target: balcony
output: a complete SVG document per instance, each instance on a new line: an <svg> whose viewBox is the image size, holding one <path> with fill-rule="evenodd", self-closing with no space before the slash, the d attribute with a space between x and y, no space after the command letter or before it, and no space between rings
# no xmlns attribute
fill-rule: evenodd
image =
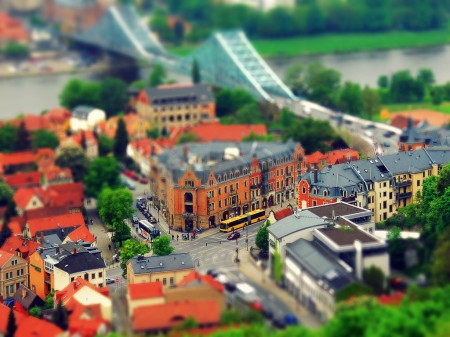
<svg viewBox="0 0 450 337"><path fill-rule="evenodd" d="M237 190L230 190L229 196L230 194L230 196L237 195Z"/></svg>
<svg viewBox="0 0 450 337"><path fill-rule="evenodd" d="M412 196L412 192L408 192L404 193L401 193L397 194L396 199L398 200L410 198Z"/></svg>
<svg viewBox="0 0 450 337"><path fill-rule="evenodd" d="M350 196L348 197L342 197L342 201L345 202L352 202L356 200L356 196Z"/></svg>
<svg viewBox="0 0 450 337"><path fill-rule="evenodd" d="M188 218L192 218L196 215L194 213L188 212L184 212L186 213L182 213L182 217Z"/></svg>
<svg viewBox="0 0 450 337"><path fill-rule="evenodd" d="M404 180L406 181L396 182L396 188L398 188L410 186L412 185L412 181L408 180Z"/></svg>
<svg viewBox="0 0 450 337"><path fill-rule="evenodd" d="M259 184L255 184L250 186L250 189L256 189L261 188L262 184L260 182Z"/></svg>

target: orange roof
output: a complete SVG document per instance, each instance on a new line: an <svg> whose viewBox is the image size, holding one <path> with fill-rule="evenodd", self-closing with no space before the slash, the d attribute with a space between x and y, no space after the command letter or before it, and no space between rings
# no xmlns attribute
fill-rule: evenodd
<svg viewBox="0 0 450 337"><path fill-rule="evenodd" d="M275 219L279 221L280 220L288 216L293 214L292 208L288 207L287 208L279 210L280 211L274 212Z"/></svg>
<svg viewBox="0 0 450 337"><path fill-rule="evenodd" d="M220 313L218 303L217 301L209 300L199 300L197 301L192 301L174 302L162 304L140 307L135 309L132 319L132 323L134 332L141 332L165 329L168 329L177 326L189 317L193 317L200 325L213 324L218 324L220 320Z"/></svg>
<svg viewBox="0 0 450 337"><path fill-rule="evenodd" d="M109 325L102 319L79 319L71 316L69 318L69 335L72 336L93 337L98 336L98 332L101 331L102 327L103 326L107 327Z"/></svg>
<svg viewBox="0 0 450 337"><path fill-rule="evenodd" d="M38 195L38 190L39 192L40 188L19 188L15 193L13 197L13 199L17 207L21 209L24 209L34 195Z"/></svg>
<svg viewBox="0 0 450 337"><path fill-rule="evenodd" d="M55 297L56 303L60 301L65 305L71 300L76 292L80 289L86 286L107 297L109 296L109 288L105 287L99 288L95 286L88 281L78 276L73 282L69 283L66 287L59 291L55 292Z"/></svg>
<svg viewBox="0 0 450 337"><path fill-rule="evenodd" d="M217 291L222 292L224 291L224 288L222 284L218 282L210 275L203 275L194 270L184 277L183 280L179 282L178 286L181 287L187 284L191 283L195 281L199 281L212 287L216 289Z"/></svg>
<svg viewBox="0 0 450 337"><path fill-rule="evenodd" d="M11 309L5 305L1 303L0 304L0 332L1 334L5 334L7 326L8 318ZM14 315L16 320L16 324L19 326L26 317L25 315L16 311L14 311ZM19 336L21 335L17 335L17 331L15 336Z"/></svg>
<svg viewBox="0 0 450 337"><path fill-rule="evenodd" d="M0 12L0 41L7 41L24 42L28 42L28 33L25 27L21 21L14 19L8 15L4 12Z"/></svg>
<svg viewBox="0 0 450 337"><path fill-rule="evenodd" d="M43 170L43 174L48 182L50 182L61 179L72 179L72 173L70 169L71 168L61 168L57 166L56 166Z"/></svg>
<svg viewBox="0 0 450 337"><path fill-rule="evenodd" d="M359 160L359 152L355 150L348 148L346 149L334 150L326 153L326 159L328 164L333 165L343 163L350 161Z"/></svg>
<svg viewBox="0 0 450 337"><path fill-rule="evenodd" d="M17 126L19 126L23 122L25 126L26 129L31 132L32 131L43 129L49 129L50 124L48 120L43 116L37 115L33 115L29 114L31 115L27 115L22 118L15 119L10 121L10 124Z"/></svg>
<svg viewBox="0 0 450 337"><path fill-rule="evenodd" d="M1 267L16 253L12 253L8 251L1 249L0 252L0 267Z"/></svg>
<svg viewBox="0 0 450 337"><path fill-rule="evenodd" d="M7 239L1 249L10 253L14 254L18 251L21 253L23 258L27 258L37 250L41 245L37 242L30 240L17 236L12 236Z"/></svg>
<svg viewBox="0 0 450 337"><path fill-rule="evenodd" d="M210 122L204 122L194 126L185 129L190 132L198 136L200 142L225 141L231 141L240 142L244 138L250 136L253 132L253 134L262 136L267 135L267 129L264 124L252 125L248 124L232 125L223 125L218 121L214 121Z"/></svg>
<svg viewBox="0 0 450 337"><path fill-rule="evenodd" d="M38 172L26 172L22 173L18 173L10 175L5 175L4 177L4 181L12 188L26 187L39 186L40 184L40 173Z"/></svg>
<svg viewBox="0 0 450 337"><path fill-rule="evenodd" d="M50 217L46 217L35 219L28 220L27 225L30 231L31 236L35 236L37 232L42 231L61 228L73 227L77 227L85 224L84 219L82 213L70 213L72 214L67 214L56 216Z"/></svg>
<svg viewBox="0 0 450 337"><path fill-rule="evenodd" d="M318 163L323 159L325 159L325 155L320 152L321 151L317 151L309 155L305 155L306 164L308 165L312 163Z"/></svg>
<svg viewBox="0 0 450 337"><path fill-rule="evenodd" d="M130 299L134 300L141 299L157 297L163 297L163 288L161 282L146 282L144 283L128 284L128 291Z"/></svg>
<svg viewBox="0 0 450 337"><path fill-rule="evenodd" d="M50 122L54 124L63 124L68 120L69 120L71 116L71 112L68 110L64 108L54 108L48 112L42 117L46 119Z"/></svg>
<svg viewBox="0 0 450 337"><path fill-rule="evenodd" d="M98 143L97 140L94 135L93 131L81 131L69 137L74 143L81 147L82 145L82 138L83 132L87 145L89 146L91 143L92 145L91 146L97 146Z"/></svg>
<svg viewBox="0 0 450 337"><path fill-rule="evenodd" d="M403 299L403 298L405 294L397 291L392 295L387 295L383 294L378 297L378 300L380 304L385 305L399 305Z"/></svg>
<svg viewBox="0 0 450 337"><path fill-rule="evenodd" d="M114 116L109 118L108 120L100 122L98 126L101 132L106 134L110 138L114 138L116 133L119 118L122 118L125 124L128 133L131 138L135 137L136 133L138 130L139 123L145 123L146 121L141 117L135 114L128 114L122 117Z"/></svg>
<svg viewBox="0 0 450 337"><path fill-rule="evenodd" d="M39 149L35 151L28 151L9 153L8 154L4 153L0 153L0 165L4 167L4 166L19 165L31 163L35 163L42 157L48 156L50 158L55 158L55 152L50 149L46 148L44 149Z"/></svg>
<svg viewBox="0 0 450 337"><path fill-rule="evenodd" d="M15 235L21 235L23 232L23 230L19 221L13 220L8 223L8 225L10 229L14 236Z"/></svg>
<svg viewBox="0 0 450 337"><path fill-rule="evenodd" d="M48 321L31 316L27 316L21 320L20 324L17 324L17 328L15 336L26 337L55 337L61 335L64 331L54 324Z"/></svg>
<svg viewBox="0 0 450 337"><path fill-rule="evenodd" d="M84 224L73 231L68 235L69 239L73 242L75 242L81 239L85 242L89 242L92 243L96 241L95 237L94 236Z"/></svg>
<svg viewBox="0 0 450 337"><path fill-rule="evenodd" d="M143 138L138 140L130 142L130 146L140 153L144 156L150 156L153 148L154 154L156 154L160 153L163 149L160 145L160 144L159 140L156 141L152 139L148 138Z"/></svg>

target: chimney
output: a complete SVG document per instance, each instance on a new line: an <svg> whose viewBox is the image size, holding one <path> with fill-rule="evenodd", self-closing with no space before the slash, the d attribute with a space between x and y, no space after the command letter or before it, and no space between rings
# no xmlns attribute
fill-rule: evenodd
<svg viewBox="0 0 450 337"><path fill-rule="evenodd" d="M359 240L355 240L357 241L354 241L355 253L355 274L358 280L362 280L363 263L362 254L362 244Z"/></svg>
<svg viewBox="0 0 450 337"><path fill-rule="evenodd" d="M73 253L74 255L77 254L77 251L75 247L73 250Z"/></svg>
<svg viewBox="0 0 450 337"><path fill-rule="evenodd" d="M183 148L183 158L186 163L188 160L188 147L185 145Z"/></svg>
<svg viewBox="0 0 450 337"><path fill-rule="evenodd" d="M312 182L317 183L318 183L318 169L314 169L313 172L314 181Z"/></svg>
<svg viewBox="0 0 450 337"><path fill-rule="evenodd" d="M23 287L22 290L22 294L21 292L22 296L22 300L23 299L26 297L27 293L26 289Z"/></svg>

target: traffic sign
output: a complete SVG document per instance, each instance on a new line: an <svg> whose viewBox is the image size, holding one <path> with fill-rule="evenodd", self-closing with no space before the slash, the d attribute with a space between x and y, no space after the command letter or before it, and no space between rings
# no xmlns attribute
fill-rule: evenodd
<svg viewBox="0 0 450 337"><path fill-rule="evenodd" d="M116 283L119 283L120 280L119 277L116 277Z"/></svg>

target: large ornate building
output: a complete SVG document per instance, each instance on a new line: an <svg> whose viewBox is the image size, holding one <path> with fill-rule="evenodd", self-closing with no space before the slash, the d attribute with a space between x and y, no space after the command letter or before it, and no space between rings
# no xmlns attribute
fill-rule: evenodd
<svg viewBox="0 0 450 337"><path fill-rule="evenodd" d="M292 141L285 142L241 143L214 142L205 144L197 143L186 146L179 146L151 157L150 186L156 204L171 226L187 231L200 227L207 228L217 225L221 220L260 208L266 208L294 197L294 185L296 180L303 168L304 151L300 144Z"/></svg>

